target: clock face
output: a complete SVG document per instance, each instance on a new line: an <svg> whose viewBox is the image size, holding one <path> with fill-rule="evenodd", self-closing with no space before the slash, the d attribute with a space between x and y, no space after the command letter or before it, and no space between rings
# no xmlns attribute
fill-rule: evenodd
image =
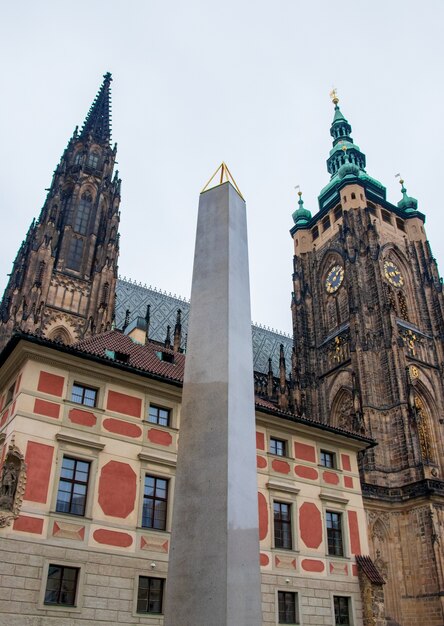
<svg viewBox="0 0 444 626"><path fill-rule="evenodd" d="M343 281L344 277L344 268L339 265L334 265L329 271L326 278L325 285L326 289L328 293L333 293L337 291L341 285Z"/></svg>
<svg viewBox="0 0 444 626"><path fill-rule="evenodd" d="M384 263L384 276L393 286L398 287L402 287L404 283L404 279L400 271L396 265L390 260L386 260Z"/></svg>

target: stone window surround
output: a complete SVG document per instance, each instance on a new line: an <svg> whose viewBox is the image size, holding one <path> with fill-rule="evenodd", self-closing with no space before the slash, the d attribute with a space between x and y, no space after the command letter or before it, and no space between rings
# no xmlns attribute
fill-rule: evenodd
<svg viewBox="0 0 444 626"><path fill-rule="evenodd" d="M270 434L268 438L268 454L274 457L285 458L290 458L289 453L291 446L291 438L286 437L282 436L277 436L274 434ZM284 454L277 454L271 451L271 441L273 440L284 443Z"/></svg>
<svg viewBox="0 0 444 626"><path fill-rule="evenodd" d="M271 520L270 528L272 529L272 535L273 539L271 549L274 551L283 551L286 553L294 553L299 552L298 529L298 509L296 496L298 495L300 489L294 488L290 485L282 484L282 485L272 480L267 483L270 504L269 508ZM290 549L275 547L274 542L274 501L285 503L291 505L291 526L292 548Z"/></svg>
<svg viewBox="0 0 444 626"><path fill-rule="evenodd" d="M160 429L178 430L178 415L179 411L178 408L179 404L175 401L165 401L165 397L150 393L145 393L143 412L143 422L152 426L162 428ZM169 426L163 426L159 424L155 424L148 421L148 414L150 405L169 410L170 411L169 422Z"/></svg>
<svg viewBox="0 0 444 626"><path fill-rule="evenodd" d="M98 476L98 469L99 453L106 446L98 442L59 433L55 436L58 443L56 455L54 479L53 481L50 505L50 514L69 518L78 522L81 520L92 520L92 511L96 495L96 484ZM65 456L90 462L90 466L85 513L83 516L60 512L56 512L57 497L63 458Z"/></svg>
<svg viewBox="0 0 444 626"><path fill-rule="evenodd" d="M44 563L42 569L42 575L41 586L36 610L56 613L62 611L62 612L81 613L83 606L83 592L85 580L85 564L78 561L71 561L54 558L44 560ZM49 567L50 565L54 565L77 568L79 570L77 582L77 586L74 606L45 604L44 603Z"/></svg>
<svg viewBox="0 0 444 626"><path fill-rule="evenodd" d="M294 593L296 597L295 598L295 602L296 612L300 620L290 626L301 626L302 624L301 620L300 597L300 593L293 588L284 588L278 586L275 590L275 603L276 625L282 624L279 621L279 608L278 593L279 591L283 592L287 592Z"/></svg>
<svg viewBox="0 0 444 626"><path fill-rule="evenodd" d="M171 533L175 483L175 475L169 473L167 469L170 465L167 461L163 465L161 458L157 463L153 462L152 457L147 458L142 453L139 456L140 461L139 482L140 487L139 491L138 514L137 521L138 519L137 529L146 533L154 532L155 533ZM145 475L148 475L164 479L168 481L167 511L165 531L152 528L148 528L141 526L142 522L144 495Z"/></svg>
<svg viewBox="0 0 444 626"><path fill-rule="evenodd" d="M157 571L155 567L151 569L143 570L136 570L133 587L132 617L145 618L145 619L154 618L157 620L162 617L163 619L164 609L165 593L166 591L167 577L166 573ZM162 609L162 613L160 614L141 613L137 612L138 589L139 585L139 578L141 576L158 578L162 578L164 581ZM154 560L152 564L156 565Z"/></svg>
<svg viewBox="0 0 444 626"><path fill-rule="evenodd" d="M94 379L91 383L91 379L88 379L86 374L85 374L70 370L68 374L67 387L67 395L64 401L70 405L70 406L93 412L97 410L104 410L104 405L106 382L105 380ZM97 390L96 403L94 407L83 404L81 404L71 401L73 385L75 384L84 385L85 387Z"/></svg>
<svg viewBox="0 0 444 626"><path fill-rule="evenodd" d="M332 591L331 596L332 621L332 624L335 625L334 599L335 596L340 597L345 597L349 599L349 608L350 622L350 626L355 626L356 622L354 602L353 595L346 592Z"/></svg>
<svg viewBox="0 0 444 626"><path fill-rule="evenodd" d="M316 451L318 462L317 464L319 468L323 468L324 470L338 472L340 475L343 471L341 464L340 450L338 446L332 445L329 443L325 445L321 442L316 444ZM328 452L332 453L335 458L335 467L329 468L325 466L320 463L321 457L321 451ZM350 452L348 456L353 456Z"/></svg>
<svg viewBox="0 0 444 626"><path fill-rule="evenodd" d="M332 494L331 499L328 494L322 493L321 492L320 497L322 501L322 517L325 548L325 552L326 558L333 559L345 559L350 560L352 556L351 554L350 545L348 519L346 504L348 500L344 498L337 497L336 494ZM333 555L328 553L328 545L326 521L326 513L327 511L341 514L341 527L342 533L343 555Z"/></svg>

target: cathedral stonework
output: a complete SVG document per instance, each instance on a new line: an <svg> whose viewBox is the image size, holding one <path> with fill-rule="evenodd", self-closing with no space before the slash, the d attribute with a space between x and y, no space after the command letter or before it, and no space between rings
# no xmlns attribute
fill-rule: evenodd
<svg viewBox="0 0 444 626"><path fill-rule="evenodd" d="M362 433L375 439L378 444L361 457L361 478L365 505L368 513L373 559L386 580L385 593L388 623L409 626L421 623L437 626L443 624L443 544L442 508L444 501L442 424L444 416L443 358L444 341L442 284L424 230L425 217L418 209L416 200L408 196L402 180L402 199L396 206L386 201L386 189L366 172L364 155L351 139L351 127L343 115L335 98L335 112L331 131L333 145L327 164L332 179L319 196L319 212L312 217L300 197L299 207L293 215L294 262L292 310L295 346L298 350L292 372L295 385L307 398L307 416L315 420Z"/></svg>
<svg viewBox="0 0 444 626"><path fill-rule="evenodd" d="M75 130L57 167L45 202L38 220L33 221L16 257L0 308L0 350L4 346L15 330L25 331L69 344L89 335L110 329L114 308L117 273L120 182L117 171L113 174L117 146L111 147L110 108L110 92L111 74L106 74L100 90L90 109L81 131Z"/></svg>

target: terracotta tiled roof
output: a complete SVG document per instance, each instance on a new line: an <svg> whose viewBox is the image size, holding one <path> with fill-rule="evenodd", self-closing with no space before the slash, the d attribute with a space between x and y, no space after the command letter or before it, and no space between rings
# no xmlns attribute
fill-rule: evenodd
<svg viewBox="0 0 444 626"><path fill-rule="evenodd" d="M182 353L175 353L158 342L151 341L144 345L135 342L128 336L117 330L112 330L83 340L72 346L79 351L119 362L119 358L112 358L107 351L116 352L127 355L127 359L120 361L134 368L164 377L171 380L183 381L185 357ZM159 359L159 353L165 353L173 358L173 363Z"/></svg>
<svg viewBox="0 0 444 626"><path fill-rule="evenodd" d="M368 556L356 555L356 562L358 567L367 577L372 583L377 585L381 585L386 584L382 576L370 557Z"/></svg>

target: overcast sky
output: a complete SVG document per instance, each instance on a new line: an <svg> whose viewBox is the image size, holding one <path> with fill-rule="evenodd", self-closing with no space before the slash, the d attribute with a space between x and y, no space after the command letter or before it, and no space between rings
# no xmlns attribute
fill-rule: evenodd
<svg viewBox="0 0 444 626"><path fill-rule="evenodd" d="M2 294L14 256L33 217L38 216L55 167L76 124L81 125L106 71L112 71L113 139L118 142L118 167L122 180L120 274L187 298L190 293L198 196L204 184L222 160L226 161L247 202L253 321L287 332L291 329L290 301L293 247L289 232L297 199L294 185L301 185L306 207L316 212L318 191L329 181L325 163L331 144L329 129L334 111L328 93L336 85L342 110L352 126L354 140L367 156L367 172L386 185L390 202L400 200L399 184L393 175L401 171L410 195L418 198L432 248L441 267L444 256L442 229L443 116L444 1L411 1L221 0L153 1L77 0L73 2L25 0L19 3L3 2L0 35L2 149L0 155L1 247L0 290Z"/></svg>

